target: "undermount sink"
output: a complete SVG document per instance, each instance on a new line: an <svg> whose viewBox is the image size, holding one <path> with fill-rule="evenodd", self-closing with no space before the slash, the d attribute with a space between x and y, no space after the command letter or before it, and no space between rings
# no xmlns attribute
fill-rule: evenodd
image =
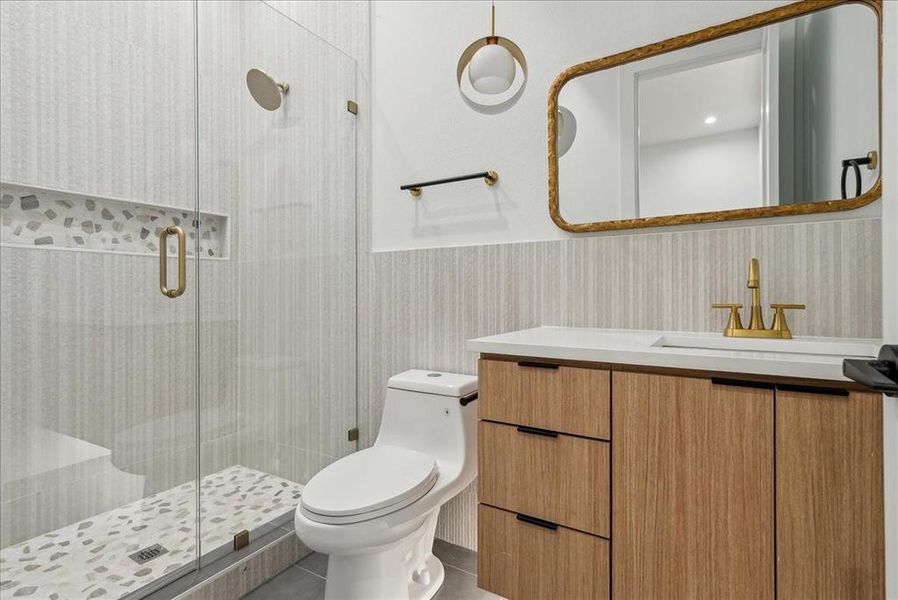
<svg viewBox="0 0 898 600"><path fill-rule="evenodd" d="M844 358L849 357L875 357L879 349L874 345L856 342L823 341L810 338L799 338L788 340L719 337L664 334L651 346L662 348L703 350L733 352L772 353L829 356Z"/></svg>

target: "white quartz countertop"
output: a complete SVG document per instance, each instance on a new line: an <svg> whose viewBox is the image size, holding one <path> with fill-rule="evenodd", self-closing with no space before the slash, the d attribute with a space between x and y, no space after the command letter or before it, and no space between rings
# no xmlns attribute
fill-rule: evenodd
<svg viewBox="0 0 898 600"><path fill-rule="evenodd" d="M850 381L842 375L842 359L856 357L875 357L882 340L844 338L798 337L790 340L727 338L718 333L702 333L604 329L545 326L468 340L467 350L479 353L671 368L679 368L738 374L749 374L840 381Z"/></svg>

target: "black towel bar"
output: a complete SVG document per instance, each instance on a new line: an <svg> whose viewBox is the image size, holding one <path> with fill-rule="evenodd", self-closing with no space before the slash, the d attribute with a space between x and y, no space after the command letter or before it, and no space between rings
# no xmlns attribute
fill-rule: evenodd
<svg viewBox="0 0 898 600"><path fill-rule="evenodd" d="M400 186L400 190L404 191L408 190L412 196L416 197L421 196L422 188L437 185L482 178L488 186L494 185L498 180L498 174L494 171L486 171L465 175L411 184Z"/></svg>

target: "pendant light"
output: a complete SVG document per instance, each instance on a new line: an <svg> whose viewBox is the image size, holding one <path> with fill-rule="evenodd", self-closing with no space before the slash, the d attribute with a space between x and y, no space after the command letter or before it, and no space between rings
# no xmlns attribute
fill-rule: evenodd
<svg viewBox="0 0 898 600"><path fill-rule="evenodd" d="M463 51L457 66L457 79L460 91L464 99L474 108L482 112L499 112L508 108L519 98L526 83L527 75L526 60L521 50L513 41L495 34L495 2L491 7L491 32L489 36L476 40Z"/></svg>

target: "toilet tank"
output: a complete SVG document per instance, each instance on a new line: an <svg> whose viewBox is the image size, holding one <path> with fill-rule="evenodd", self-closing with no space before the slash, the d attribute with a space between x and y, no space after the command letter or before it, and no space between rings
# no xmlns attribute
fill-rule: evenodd
<svg viewBox="0 0 898 600"><path fill-rule="evenodd" d="M477 392L477 376L422 370L410 370L391 377L388 381L383 418L375 444L389 444L422 451L444 461L458 462L459 466L476 464L477 400L462 406L461 399L469 397Z"/></svg>

